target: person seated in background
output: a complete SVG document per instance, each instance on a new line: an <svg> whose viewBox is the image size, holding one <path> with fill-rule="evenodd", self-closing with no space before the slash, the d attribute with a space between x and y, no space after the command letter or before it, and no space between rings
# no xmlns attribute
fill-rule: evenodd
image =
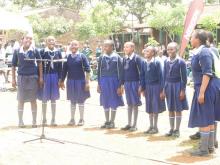
<svg viewBox="0 0 220 165"><path fill-rule="evenodd" d="M81 53L85 55L89 61L90 62L91 61L91 57L92 51L90 48L88 41L86 41L86 42L83 46L83 48L81 52Z"/></svg>
<svg viewBox="0 0 220 165"><path fill-rule="evenodd" d="M96 58L97 58L101 55L102 51L102 48L100 43L99 43L96 49Z"/></svg>

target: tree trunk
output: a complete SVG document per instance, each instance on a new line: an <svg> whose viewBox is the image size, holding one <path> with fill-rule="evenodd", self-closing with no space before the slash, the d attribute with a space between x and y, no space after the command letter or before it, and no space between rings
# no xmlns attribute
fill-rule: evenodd
<svg viewBox="0 0 220 165"><path fill-rule="evenodd" d="M144 17L138 16L136 15L137 18L140 24L142 24L144 19L142 18Z"/></svg>

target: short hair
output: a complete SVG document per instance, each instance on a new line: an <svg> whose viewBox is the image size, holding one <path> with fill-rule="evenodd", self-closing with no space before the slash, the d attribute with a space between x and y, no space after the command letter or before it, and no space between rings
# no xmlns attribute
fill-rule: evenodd
<svg viewBox="0 0 220 165"><path fill-rule="evenodd" d="M171 42L166 46L169 47L170 46L175 48L177 52L179 49L179 47L177 43L175 42Z"/></svg>
<svg viewBox="0 0 220 165"><path fill-rule="evenodd" d="M110 46L114 47L114 43L113 40L105 40L104 43L104 45L110 45Z"/></svg>
<svg viewBox="0 0 220 165"><path fill-rule="evenodd" d="M123 45L128 45L132 47L133 48L135 48L135 44L133 42L129 41L130 42L124 42L126 43Z"/></svg>
<svg viewBox="0 0 220 165"><path fill-rule="evenodd" d="M77 43L75 44L79 45L79 41L75 40L73 40L70 42L70 46L72 43Z"/></svg>
<svg viewBox="0 0 220 165"><path fill-rule="evenodd" d="M33 34L28 32L27 32L25 33L24 33L21 39L22 40L27 37L29 37L33 38Z"/></svg>
<svg viewBox="0 0 220 165"><path fill-rule="evenodd" d="M151 49L153 52L154 56L156 56L157 52L156 48L154 46L150 45L145 49Z"/></svg>
<svg viewBox="0 0 220 165"><path fill-rule="evenodd" d="M202 45L206 45L207 43L207 38L208 40L207 36L207 32L204 30L198 29L194 31L195 38L199 39L201 44Z"/></svg>
<svg viewBox="0 0 220 165"><path fill-rule="evenodd" d="M210 43L214 43L214 37L212 32L208 31L207 34L207 38L209 42Z"/></svg>
<svg viewBox="0 0 220 165"><path fill-rule="evenodd" d="M54 36L48 36L46 39L47 42L49 39L56 40Z"/></svg>

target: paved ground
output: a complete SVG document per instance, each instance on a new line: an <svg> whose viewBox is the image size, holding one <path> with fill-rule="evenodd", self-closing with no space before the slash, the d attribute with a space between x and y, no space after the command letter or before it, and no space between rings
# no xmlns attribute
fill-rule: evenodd
<svg viewBox="0 0 220 165"><path fill-rule="evenodd" d="M218 150L214 156L204 158L192 157L188 155L188 150L195 146L197 142L189 141L188 136L196 131L196 129L189 129L187 126L189 112L184 112L180 138L175 139L164 137L164 135L169 129L168 113L165 112L159 116L159 134L154 136L147 136L142 133L149 127L148 116L144 111L144 106L141 106L138 121L138 131L134 133L124 132L119 129L126 124L127 118L126 107L119 108L116 119L116 124L117 128L112 130L102 130L98 127L104 122L104 114L102 109L99 105L99 96L96 92L96 82L92 82L91 87L92 96L86 103L85 119L86 123L83 127L67 127L66 124L69 120L70 116L70 107L69 102L65 100L65 92L61 91L61 99L57 103L57 123L60 125L56 128L46 127L45 131L46 137L54 138L64 142L64 144L43 140L42 142L36 141L24 144L24 141L36 138L41 134L41 126L35 129L29 128L21 129L17 128L17 113L16 108L17 104L16 97L16 92L0 92L0 165L69 165L76 164L85 165L89 164L116 165L120 164L131 165L156 165L193 164L198 165L202 164L207 165L219 165L220 157L220 153ZM25 124L31 124L31 117L30 104L25 105L24 120ZM39 102L38 124L41 120L41 107ZM49 121L51 116L50 107L47 113ZM76 117L76 122L80 118L77 110ZM192 89L188 88L189 97L192 93Z"/></svg>

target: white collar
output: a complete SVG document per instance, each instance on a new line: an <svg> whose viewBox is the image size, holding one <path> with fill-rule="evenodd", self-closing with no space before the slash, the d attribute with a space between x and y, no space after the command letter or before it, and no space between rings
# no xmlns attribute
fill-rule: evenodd
<svg viewBox="0 0 220 165"><path fill-rule="evenodd" d="M177 61L175 60L179 59L179 56L177 54L176 56L172 61L170 57L167 58L167 61L172 62Z"/></svg>
<svg viewBox="0 0 220 165"><path fill-rule="evenodd" d="M29 51L33 51L34 50L33 46L30 46L27 51L24 51L23 46L19 49L19 53L23 53L24 54L28 52Z"/></svg>
<svg viewBox="0 0 220 165"><path fill-rule="evenodd" d="M195 55L199 54L201 52L202 48L206 47L203 45L199 46L199 47L192 50L192 54Z"/></svg>
<svg viewBox="0 0 220 165"><path fill-rule="evenodd" d="M67 53L70 55L74 57L75 56L81 53L78 51L74 54L71 52Z"/></svg>
<svg viewBox="0 0 220 165"><path fill-rule="evenodd" d="M109 55L108 56L105 52L103 55L105 57L109 57L107 58L111 57L116 56L118 55L114 52L113 52Z"/></svg>
<svg viewBox="0 0 220 165"><path fill-rule="evenodd" d="M54 52L58 50L55 48L52 50L50 50L47 46L45 49L45 52Z"/></svg>
<svg viewBox="0 0 220 165"><path fill-rule="evenodd" d="M158 59L162 59L163 60L169 58L164 55L161 56L157 56Z"/></svg>
<svg viewBox="0 0 220 165"><path fill-rule="evenodd" d="M151 57L153 58L149 61L147 61L147 59L144 60L148 63L154 62L155 58L156 57Z"/></svg>
<svg viewBox="0 0 220 165"><path fill-rule="evenodd" d="M127 59L129 58L131 61L134 57L135 55L134 51L130 56L126 55L125 56L126 60Z"/></svg>

